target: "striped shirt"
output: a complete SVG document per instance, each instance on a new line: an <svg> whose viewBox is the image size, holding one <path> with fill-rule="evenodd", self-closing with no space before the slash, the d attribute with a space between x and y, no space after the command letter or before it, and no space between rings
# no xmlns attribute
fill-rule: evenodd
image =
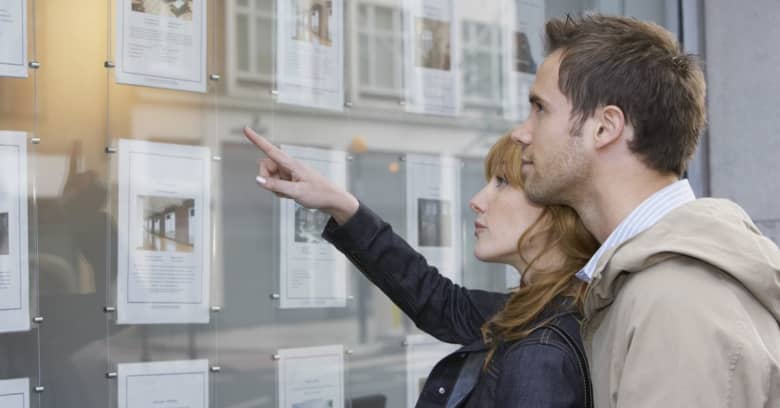
<svg viewBox="0 0 780 408"><path fill-rule="evenodd" d="M695 195L687 179L682 179L656 192L643 202L628 215L608 237L589 261L576 275L580 279L587 282L591 280L601 256L609 250L621 244L657 223L662 218L671 211L686 203L695 200Z"/></svg>

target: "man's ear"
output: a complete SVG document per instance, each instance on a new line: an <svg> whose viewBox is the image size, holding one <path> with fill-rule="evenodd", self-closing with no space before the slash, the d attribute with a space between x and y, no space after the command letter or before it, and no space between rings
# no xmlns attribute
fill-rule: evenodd
<svg viewBox="0 0 780 408"><path fill-rule="evenodd" d="M607 105L597 110L596 115L596 121L597 127L594 136L594 145L596 149L600 149L609 145L619 140L625 128L625 117L623 111L618 107L614 105Z"/></svg>

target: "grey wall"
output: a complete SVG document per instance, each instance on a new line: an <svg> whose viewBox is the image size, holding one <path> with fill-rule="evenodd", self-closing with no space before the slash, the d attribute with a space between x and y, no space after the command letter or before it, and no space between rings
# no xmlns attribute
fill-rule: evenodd
<svg viewBox="0 0 780 408"><path fill-rule="evenodd" d="M710 185L712 196L730 198L741 204L767 234L780 243L780 209L777 204L780 194L778 155L780 151L780 80L778 76L780 64L780 49L777 45L780 38L780 3L776 0L755 0L748 2L736 2L728 0L711 0L704 4L704 22L706 38L706 71L709 85Z"/></svg>

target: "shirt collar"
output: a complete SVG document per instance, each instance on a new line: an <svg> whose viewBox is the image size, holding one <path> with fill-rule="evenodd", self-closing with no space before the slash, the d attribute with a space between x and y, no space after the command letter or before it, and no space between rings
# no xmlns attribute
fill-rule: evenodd
<svg viewBox="0 0 780 408"><path fill-rule="evenodd" d="M628 215L608 237L584 267L575 275L583 281L590 282L601 257L604 253L632 238L655 224L669 212L695 199L694 193L687 179L683 179L661 189L645 200Z"/></svg>

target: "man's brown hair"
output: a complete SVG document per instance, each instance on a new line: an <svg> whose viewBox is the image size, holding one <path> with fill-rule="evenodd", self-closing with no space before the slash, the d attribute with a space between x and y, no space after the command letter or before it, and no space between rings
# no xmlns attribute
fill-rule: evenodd
<svg viewBox="0 0 780 408"><path fill-rule="evenodd" d="M683 174L688 161L694 153L706 119L705 95L706 87L703 72L693 55L684 53L673 35L658 25L626 17L592 15L575 18L552 19L546 23L547 53L561 51L558 87L571 102L577 134L585 120L601 106L615 105L623 111L626 121L634 127L635 135L629 146L650 168L663 173Z"/></svg>

